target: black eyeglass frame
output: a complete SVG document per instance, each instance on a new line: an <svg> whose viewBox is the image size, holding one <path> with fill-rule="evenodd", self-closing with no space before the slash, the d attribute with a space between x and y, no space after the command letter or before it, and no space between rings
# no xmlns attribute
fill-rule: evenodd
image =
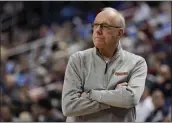
<svg viewBox="0 0 172 123"><path fill-rule="evenodd" d="M113 28L122 28L120 27L119 27L111 25L104 23L98 24L100 23L92 23L92 28L95 29L99 26L100 26L101 29L107 28L108 29L112 27ZM95 27L96 24L96 28Z"/></svg>

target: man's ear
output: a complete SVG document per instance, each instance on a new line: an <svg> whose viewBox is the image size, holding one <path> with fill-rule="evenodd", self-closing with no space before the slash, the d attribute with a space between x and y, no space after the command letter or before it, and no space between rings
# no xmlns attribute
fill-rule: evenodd
<svg viewBox="0 0 172 123"><path fill-rule="evenodd" d="M121 38L124 34L124 29L122 28L120 28L118 32L118 37Z"/></svg>

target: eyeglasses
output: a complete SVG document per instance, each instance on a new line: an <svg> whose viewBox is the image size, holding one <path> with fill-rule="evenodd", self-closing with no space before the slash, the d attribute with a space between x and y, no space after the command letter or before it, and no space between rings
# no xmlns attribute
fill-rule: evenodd
<svg viewBox="0 0 172 123"><path fill-rule="evenodd" d="M105 29L116 28L120 28L122 27L118 27L110 25L104 23L98 24L100 23L92 23L92 26L93 30L98 29L96 28L100 26L100 28L104 30L104 29L107 30Z"/></svg>

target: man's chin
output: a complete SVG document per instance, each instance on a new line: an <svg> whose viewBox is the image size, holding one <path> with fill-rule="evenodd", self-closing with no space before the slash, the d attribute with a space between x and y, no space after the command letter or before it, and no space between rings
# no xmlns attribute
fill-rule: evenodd
<svg viewBox="0 0 172 123"><path fill-rule="evenodd" d="M104 48L105 46L105 44L103 43L95 43L95 47L98 48Z"/></svg>
<svg viewBox="0 0 172 123"><path fill-rule="evenodd" d="M102 45L95 45L96 48L101 49L105 47Z"/></svg>

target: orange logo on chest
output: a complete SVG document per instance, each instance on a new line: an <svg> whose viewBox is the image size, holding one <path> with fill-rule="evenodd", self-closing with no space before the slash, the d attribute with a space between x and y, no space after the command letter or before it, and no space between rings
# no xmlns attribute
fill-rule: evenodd
<svg viewBox="0 0 172 123"><path fill-rule="evenodd" d="M124 75L128 75L130 73L126 72L115 72L115 75L120 76Z"/></svg>

